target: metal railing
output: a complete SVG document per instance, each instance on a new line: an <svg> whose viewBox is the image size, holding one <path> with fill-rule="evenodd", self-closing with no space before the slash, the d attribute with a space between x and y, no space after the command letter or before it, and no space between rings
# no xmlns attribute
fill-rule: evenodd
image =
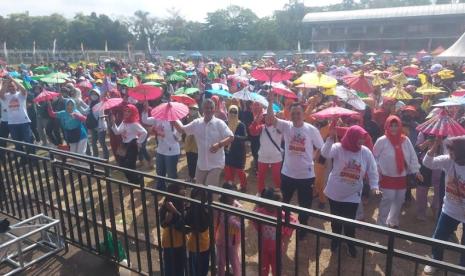
<svg viewBox="0 0 465 276"><path fill-rule="evenodd" d="M273 226L275 230L276 275L371 275L380 270L387 275L417 275L424 264L439 268L445 273L465 273L465 268L457 265L458 255L465 250L463 246L406 232L348 219L317 211L286 204L212 186L203 186L126 169L106 163L101 160L58 150L43 148L12 140L4 140L9 145L0 148L0 212L21 220L41 213L60 220L62 232L66 241L85 250L118 261L122 259L120 249L124 251L126 262L119 264L134 272L146 275L163 274L170 261L164 260L162 242L163 230L160 209L165 200L176 200L183 203L185 207L200 206L208 213L209 249L209 269L212 275L217 275L215 244L218 237L218 216L224 216L225 229L229 228L229 217L233 215L240 223L240 246L238 250L241 265L239 275L261 275L261 268L270 252L263 252L262 227L252 227L259 225ZM161 179L189 190L198 189L206 193L206 200L202 202L184 195L170 193L155 189L155 182ZM341 254L341 246L336 252L328 253L329 243L333 239L353 243L361 252L355 260ZM325 230L321 223L335 221L347 225L354 225L358 231L357 238L351 238ZM433 245L445 249L445 261L437 261L428 257ZM309 225L302 225L290 219L295 213L304 213L310 216ZM225 204L217 199L222 196L230 197L242 202L241 208ZM277 218L254 211L256 205L276 210ZM136 173L141 176L139 183L127 183L124 177L125 172ZM283 229L293 229L295 233L288 244L283 247ZM21 145L36 149L33 154L14 149L13 145ZM226 249L226 270L230 271L228 253ZM177 230L186 233L189 229L184 227ZM228 245L228 234L223 238ZM301 239L301 232L307 234ZM108 252L107 248L112 248L113 252ZM191 275L186 267L186 275ZM186 238L182 235L184 245Z"/></svg>

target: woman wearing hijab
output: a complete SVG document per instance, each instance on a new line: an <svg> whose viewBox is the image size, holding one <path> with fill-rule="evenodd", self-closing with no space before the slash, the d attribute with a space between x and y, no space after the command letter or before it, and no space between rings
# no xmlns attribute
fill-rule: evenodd
<svg viewBox="0 0 465 276"><path fill-rule="evenodd" d="M86 122L86 117L77 110L75 102L71 99L67 99L65 103L65 110L54 112L51 107L51 103L49 102L48 112L50 117L59 119L60 124L64 132L65 141L69 144L71 152L82 154L86 154L87 144L87 131L84 125L85 120Z"/></svg>
<svg viewBox="0 0 465 276"><path fill-rule="evenodd" d="M247 183L246 176L244 171L246 156L245 146L245 142L247 138L247 133L246 129L245 124L240 121L238 116L239 112L239 108L235 105L230 105L228 112L228 128L232 131L234 135L234 139L230 146L225 150L225 164L224 175L225 181L232 183L234 182L235 176L237 174L240 181L241 191L245 191Z"/></svg>
<svg viewBox="0 0 465 276"><path fill-rule="evenodd" d="M137 107L131 104L129 104L124 107L123 119L120 125L116 127L114 116L110 116L110 124L112 127L112 131L117 135L121 135L122 143L117 147L118 162L120 166L126 168L134 170L136 169L136 163L138 155L138 149L147 136L147 131L142 126L139 121L139 115ZM125 174L129 182L137 184L140 178L137 173L125 172Z"/></svg>
<svg viewBox="0 0 465 276"><path fill-rule="evenodd" d="M321 155L327 159L333 159L333 164L324 193L327 197L329 201L331 213L332 214L352 219L355 219L358 206L361 201L361 196L365 175L367 175L371 189L377 194L379 194L378 185L379 178L375 158L369 149L364 144L367 133L361 126L355 125L349 128L342 139L340 143L334 143L337 133L334 127L330 132L330 134L321 150ZM345 236L355 237L355 228L350 225L346 225L333 221L331 225L333 233L341 234L343 228ZM354 245L349 243L348 248L349 255L355 258L357 253ZM332 240L331 249L334 252L339 246L338 240Z"/></svg>
<svg viewBox="0 0 465 276"><path fill-rule="evenodd" d="M224 102L222 102L220 98L216 95L214 95L210 98L214 101L215 105L215 117L216 117L224 121L227 121L227 114L225 113L225 109Z"/></svg>
<svg viewBox="0 0 465 276"><path fill-rule="evenodd" d="M442 143L441 139L436 139L433 145L427 153L423 160L423 164L427 167L433 170L439 169L444 171L446 175L446 186L443 206L432 238L448 241L450 236L456 231L458 225L462 223L462 229L465 229L465 136L460 137L450 138L447 145L450 154L437 156L436 155ZM443 260L443 248L433 247L432 252L434 260ZM425 266L424 271L427 274L434 274L435 268L430 266ZM460 266L465 266L465 252L462 251L459 263ZM465 231L462 231L461 245L465 245Z"/></svg>
<svg viewBox="0 0 465 276"><path fill-rule="evenodd" d="M100 102L100 91L97 87L89 91L90 102L89 107L87 111L87 116L86 125L88 129L91 133L92 141L91 139L92 148L92 152L94 157L99 157L97 142L99 143L102 149L104 159L109 159L109 153L108 148L105 141L106 137L107 127L107 123L105 119L105 115L104 110L93 111L93 107Z"/></svg>
<svg viewBox="0 0 465 276"><path fill-rule="evenodd" d="M386 133L377 140L374 146L373 151L378 166L378 170L380 175L380 185L382 193L382 198L379 208L378 224L394 228L398 228L399 224L399 218L402 205L405 200L405 195L407 184L407 174L415 174L418 180L422 182L423 178L419 171L420 167L416 153L412 144L408 137L402 134L402 123L398 116L392 115L386 119L384 128Z"/></svg>

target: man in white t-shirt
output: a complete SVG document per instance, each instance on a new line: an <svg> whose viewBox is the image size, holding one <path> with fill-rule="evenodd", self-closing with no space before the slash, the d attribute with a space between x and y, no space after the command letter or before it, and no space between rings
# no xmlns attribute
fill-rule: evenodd
<svg viewBox="0 0 465 276"><path fill-rule="evenodd" d="M219 119L214 116L215 110L215 103L210 99L206 99L202 104L203 113L204 117L199 118L184 126L177 122L173 122L173 124L179 132L189 135L194 135L198 150L198 158L195 176L196 182L200 184L220 186L220 174L225 165L225 158L224 147L230 144L234 140L234 135L225 122Z"/></svg>
<svg viewBox="0 0 465 276"><path fill-rule="evenodd" d="M0 99L5 103L8 116L8 126L12 139L17 141L21 141L29 143L33 143L33 138L30 125L31 121L28 116L27 111L27 105L26 101L27 97L27 92L23 86L17 83L14 79L8 76L3 79L1 88L0 89ZM17 144L16 147L17 150L22 150L22 146Z"/></svg>
<svg viewBox="0 0 465 276"><path fill-rule="evenodd" d="M283 166L281 172L282 176L281 181L281 189L283 196L283 202L289 203L295 191L297 191L298 202L300 207L311 208L313 191L313 186L315 178L313 157L314 159L314 147L320 149L324 143L319 131L312 125L304 122L304 108L298 103L292 104L290 108L291 121L280 120L275 117L273 109L274 96L271 91L268 98L269 104L267 112L268 120L282 133L285 143L285 152ZM304 214L299 214L299 220L301 224L306 224L309 216Z"/></svg>

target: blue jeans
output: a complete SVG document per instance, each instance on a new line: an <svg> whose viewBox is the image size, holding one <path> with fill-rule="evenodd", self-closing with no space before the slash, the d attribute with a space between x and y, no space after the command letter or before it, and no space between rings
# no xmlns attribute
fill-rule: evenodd
<svg viewBox="0 0 465 276"><path fill-rule="evenodd" d="M433 238L445 241L449 239L450 235L456 231L457 227L461 222L454 219L442 212L441 211L436 227ZM439 247L432 247L432 253L434 260L443 260L443 249ZM465 252L461 252L460 261L459 265L465 266ZM465 230L462 234L461 243L463 246L465 243ZM461 223L464 230L465 228L465 223Z"/></svg>
<svg viewBox="0 0 465 276"><path fill-rule="evenodd" d="M92 142L91 140L92 146L92 152L94 157L98 157L98 149L97 142L99 143L102 149L103 155L103 159L108 159L109 157L109 151L105 141L106 135L106 130L100 131L96 129L92 129L91 132Z"/></svg>
<svg viewBox="0 0 465 276"><path fill-rule="evenodd" d="M30 123L24 123L22 124L10 124L8 125L11 136L13 140L25 142L33 144L33 137L31 127L30 128ZM15 144L15 149L19 151L23 151L23 146L19 144ZM34 148L27 148L27 152L33 153L35 152Z"/></svg>
<svg viewBox="0 0 465 276"><path fill-rule="evenodd" d="M157 153L156 154L156 171L157 175L162 176L167 176L167 177L176 179L177 177L177 164L179 159L179 155L175 155L169 156ZM157 188L157 189L164 190L166 189L166 185L164 180L162 179L158 179Z"/></svg>

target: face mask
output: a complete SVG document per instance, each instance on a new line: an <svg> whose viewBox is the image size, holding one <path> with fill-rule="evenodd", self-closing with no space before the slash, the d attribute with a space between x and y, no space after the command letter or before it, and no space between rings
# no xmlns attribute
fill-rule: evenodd
<svg viewBox="0 0 465 276"><path fill-rule="evenodd" d="M97 101L99 98L99 96L95 95L91 95L90 97L92 101Z"/></svg>

